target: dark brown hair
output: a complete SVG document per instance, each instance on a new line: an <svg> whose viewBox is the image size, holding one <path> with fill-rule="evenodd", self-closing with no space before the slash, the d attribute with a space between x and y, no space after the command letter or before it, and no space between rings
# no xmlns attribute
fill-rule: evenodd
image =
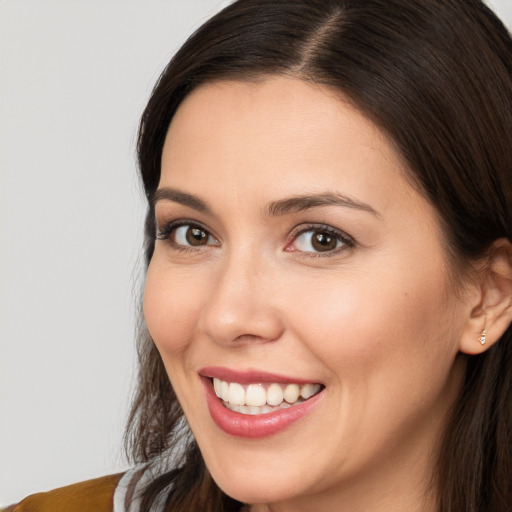
<svg viewBox="0 0 512 512"><path fill-rule="evenodd" d="M505 27L480 0L239 0L221 11L192 35L166 67L154 89L141 120L138 142L139 166L148 201L145 248L146 262L151 260L155 238L154 213L151 202L159 182L162 148L171 119L185 96L203 82L226 79L251 80L270 75L288 75L337 89L384 131L407 163L411 180L436 209L441 220L451 260L458 269L481 258L495 239L512 237L512 41ZM506 512L512 508L512 336L510 327L499 342L480 356L468 357L465 381L444 436L434 477L440 512ZM142 320L139 341L140 370L138 387L127 429L127 443L135 461L152 461L164 452L175 452L178 468L157 477L145 491L142 510L146 511L159 492L167 493L168 511L237 511L242 506L219 490L210 477L172 389L161 360Z"/></svg>

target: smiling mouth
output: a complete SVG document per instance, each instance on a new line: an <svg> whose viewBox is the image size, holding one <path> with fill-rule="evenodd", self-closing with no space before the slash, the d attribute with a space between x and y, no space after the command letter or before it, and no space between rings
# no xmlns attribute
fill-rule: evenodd
<svg viewBox="0 0 512 512"><path fill-rule="evenodd" d="M235 382L229 382L216 378L212 378L213 386L215 393L225 407L235 412L247 415L257 415L268 414L278 410L293 407L306 401L320 392L323 388L322 384L313 383L299 384L291 383L287 384L273 383L268 383L242 384Z"/></svg>

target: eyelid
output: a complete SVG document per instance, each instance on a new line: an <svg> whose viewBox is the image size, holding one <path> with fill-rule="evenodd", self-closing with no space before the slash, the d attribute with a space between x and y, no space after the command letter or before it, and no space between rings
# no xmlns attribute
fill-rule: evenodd
<svg viewBox="0 0 512 512"><path fill-rule="evenodd" d="M356 243L353 237L352 237L342 230L334 227L325 223L312 223L308 224L301 224L292 229L284 250L287 252L298 252L306 255L310 257L325 257L333 255L355 247ZM181 250L196 250L205 247L220 246L219 238L207 227L201 222L186 218L182 218L163 223L163 227L157 220L156 240L169 240L169 243L176 249ZM308 251L292 248L293 243L304 233L317 231L327 233L343 243L342 247L335 248L331 250L323 251ZM203 246L198 246L179 244L169 238L177 229L184 226L189 226L193 228L197 228L204 231L218 243L215 244L206 244Z"/></svg>
<svg viewBox="0 0 512 512"><path fill-rule="evenodd" d="M183 218L163 223L163 227L157 220L156 236L156 240L168 240L173 233L180 227L187 226L200 229L204 231L219 243L215 245L220 245L219 239L210 229L200 222L190 219L184 219ZM173 240L169 241L174 244L176 247L196 249L200 247L188 246L177 244ZM212 246L212 244L208 244L207 246Z"/></svg>
<svg viewBox="0 0 512 512"><path fill-rule="evenodd" d="M356 247L356 242L353 237L352 237L342 230L324 223L312 223L307 225L302 224L294 228L290 234L289 241L286 246L285 251L292 252L298 252L315 257L327 257L352 248ZM314 231L327 233L343 243L343 246L332 250L323 252L319 251L302 251L298 249L290 249L291 245L302 235L305 233Z"/></svg>

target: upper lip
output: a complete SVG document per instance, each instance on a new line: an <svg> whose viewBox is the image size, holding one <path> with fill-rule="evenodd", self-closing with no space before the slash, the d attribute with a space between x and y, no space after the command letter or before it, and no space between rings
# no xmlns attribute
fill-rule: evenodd
<svg viewBox="0 0 512 512"><path fill-rule="evenodd" d="M234 382L242 384L261 383L294 383L298 384L319 383L318 381L272 373L256 369L233 369L225 367L212 367L204 367L199 370L199 372L203 377L216 378L228 382Z"/></svg>

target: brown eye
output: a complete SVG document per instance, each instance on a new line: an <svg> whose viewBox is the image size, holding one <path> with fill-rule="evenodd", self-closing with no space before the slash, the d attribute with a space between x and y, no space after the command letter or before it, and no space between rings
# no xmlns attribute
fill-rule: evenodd
<svg viewBox="0 0 512 512"><path fill-rule="evenodd" d="M290 247L293 250L309 253L326 253L335 252L340 249L353 246L353 240L342 232L334 231L334 228L312 227L303 231L298 234Z"/></svg>
<svg viewBox="0 0 512 512"><path fill-rule="evenodd" d="M333 236L325 232L314 232L311 238L311 245L315 250L319 252L330 251L336 249L338 244L338 240Z"/></svg>
<svg viewBox="0 0 512 512"><path fill-rule="evenodd" d="M206 245L208 241L208 237L207 233L203 230L199 228L193 227L187 227L186 234L185 236L188 243L194 246Z"/></svg>
<svg viewBox="0 0 512 512"><path fill-rule="evenodd" d="M172 239L175 244L181 246L198 247L210 245L219 245L218 241L205 229L196 225L184 224L175 228L172 233Z"/></svg>

